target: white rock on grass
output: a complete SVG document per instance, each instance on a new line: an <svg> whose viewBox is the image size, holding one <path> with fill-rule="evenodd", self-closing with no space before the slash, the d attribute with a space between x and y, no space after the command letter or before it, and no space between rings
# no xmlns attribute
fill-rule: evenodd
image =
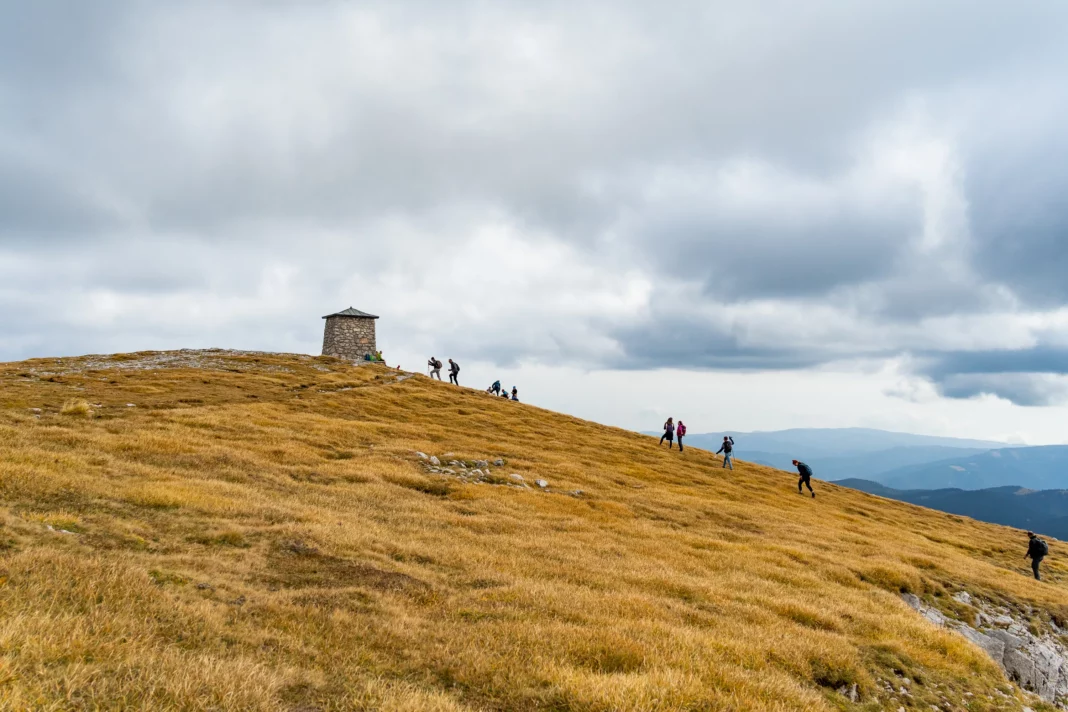
<svg viewBox="0 0 1068 712"><path fill-rule="evenodd" d="M497 458L499 459L494 460L493 465L499 467L500 467L504 466L505 462L503 459Z"/></svg>
<svg viewBox="0 0 1068 712"><path fill-rule="evenodd" d="M416 452L415 455L421 459L425 460L429 459L427 454L422 452Z"/></svg>
<svg viewBox="0 0 1068 712"><path fill-rule="evenodd" d="M484 474L481 469L474 469L470 471L470 474L475 476L482 477Z"/></svg>
<svg viewBox="0 0 1068 712"><path fill-rule="evenodd" d="M439 459L435 456L430 456L429 461L432 465L437 466L441 464Z"/></svg>
<svg viewBox="0 0 1068 712"><path fill-rule="evenodd" d="M519 474L515 473L513 473L509 475L510 478L518 482L523 482L524 480L523 476Z"/></svg>
<svg viewBox="0 0 1068 712"><path fill-rule="evenodd" d="M543 479L539 479L535 481L535 483L538 487L543 489L548 487L549 483L545 480Z"/></svg>
<svg viewBox="0 0 1068 712"><path fill-rule="evenodd" d="M489 465L488 461L484 460L476 460L474 463L475 466L479 468L485 468L489 466Z"/></svg>

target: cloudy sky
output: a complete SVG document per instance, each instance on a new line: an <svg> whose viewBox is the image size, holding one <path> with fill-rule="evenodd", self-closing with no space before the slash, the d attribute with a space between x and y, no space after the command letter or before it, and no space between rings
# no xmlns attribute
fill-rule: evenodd
<svg viewBox="0 0 1068 712"><path fill-rule="evenodd" d="M211 346L318 353L323 315L349 306L379 314L380 344L391 362L418 369L430 354L459 360L464 380L482 387L499 376L531 402L626 427L654 430L667 414L685 418L692 432L855 425L1036 443L1068 442L1068 26L1068 4L1048 2L675 2L569 1L195 2L167 3L0 0L0 358Z"/></svg>

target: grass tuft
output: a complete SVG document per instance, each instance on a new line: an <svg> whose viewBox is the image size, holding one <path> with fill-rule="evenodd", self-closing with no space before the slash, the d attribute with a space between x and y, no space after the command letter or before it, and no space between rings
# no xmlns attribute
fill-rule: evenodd
<svg viewBox="0 0 1068 712"><path fill-rule="evenodd" d="M71 399L64 402L59 412L65 416L76 416L87 417L92 414L92 409L89 403L84 400Z"/></svg>

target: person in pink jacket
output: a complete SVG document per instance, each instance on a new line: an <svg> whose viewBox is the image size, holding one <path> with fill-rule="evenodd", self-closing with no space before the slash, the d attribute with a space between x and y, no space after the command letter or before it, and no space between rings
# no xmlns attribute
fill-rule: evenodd
<svg viewBox="0 0 1068 712"><path fill-rule="evenodd" d="M683 451L683 438L686 433L686 427L684 423L679 419L676 429L676 436L680 452Z"/></svg>

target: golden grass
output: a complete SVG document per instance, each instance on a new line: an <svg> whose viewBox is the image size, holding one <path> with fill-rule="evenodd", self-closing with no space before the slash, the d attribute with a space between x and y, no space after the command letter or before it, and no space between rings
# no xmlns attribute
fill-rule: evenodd
<svg viewBox="0 0 1068 712"><path fill-rule="evenodd" d="M90 405L86 401L73 399L65 402L60 410L60 414L68 416L89 416L92 412Z"/></svg>
<svg viewBox="0 0 1068 712"><path fill-rule="evenodd" d="M1036 616L1068 621L1065 569L1054 552L1044 584L1027 578L1020 533L817 482L817 500L797 495L792 475L741 462L729 473L707 451L667 452L651 438L416 377L400 382L390 369L312 357L217 353L184 368L173 355L144 354L21 362L0 367L0 709L67 710L643 710L812 710L897 708L878 683L902 674L915 681L909 705L923 710L946 699L969 710L1020 709L1025 700L982 653L955 634L929 626L902 603L898 593L911 590L946 608L959 588ZM426 473L414 451L460 459L506 459L502 482L512 473L549 480L549 491L479 484ZM61 418L70 400L98 403L91 418ZM862 702L852 705L835 689L857 683ZM164 368L137 371L135 364L162 360Z"/></svg>

